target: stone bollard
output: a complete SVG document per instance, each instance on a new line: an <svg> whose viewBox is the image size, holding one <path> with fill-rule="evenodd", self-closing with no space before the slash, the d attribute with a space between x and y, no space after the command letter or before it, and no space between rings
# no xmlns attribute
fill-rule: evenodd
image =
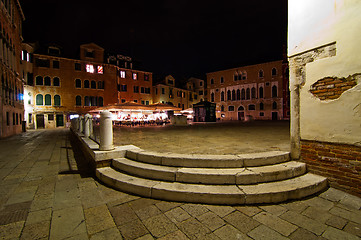
<svg viewBox="0 0 361 240"><path fill-rule="evenodd" d="M102 150L109 151L107 150L112 150L114 149L113 144L113 134L112 117L110 112L108 111L104 111L100 113L100 144L99 149Z"/></svg>
<svg viewBox="0 0 361 240"><path fill-rule="evenodd" d="M83 133L84 129L84 117L83 116L79 116L78 120L79 118L79 133Z"/></svg>
<svg viewBox="0 0 361 240"><path fill-rule="evenodd" d="M92 116L90 114L86 114L85 116L84 123L84 137L89 138L90 134L90 123L92 120Z"/></svg>

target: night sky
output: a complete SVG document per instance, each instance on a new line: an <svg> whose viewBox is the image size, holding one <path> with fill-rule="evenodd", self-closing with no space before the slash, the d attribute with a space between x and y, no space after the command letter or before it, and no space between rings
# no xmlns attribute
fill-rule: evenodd
<svg viewBox="0 0 361 240"><path fill-rule="evenodd" d="M23 35L25 43L38 41L42 44L54 43L63 47L63 52L66 57L77 57L80 44L93 42L104 48L107 52L131 56L137 63L137 69L152 71L157 79L171 73L178 81L194 76L205 79L205 73L240 66L282 59L282 52L287 40L287 0L206 0L129 0L125 1L61 0L20 0L26 19L23 26Z"/></svg>

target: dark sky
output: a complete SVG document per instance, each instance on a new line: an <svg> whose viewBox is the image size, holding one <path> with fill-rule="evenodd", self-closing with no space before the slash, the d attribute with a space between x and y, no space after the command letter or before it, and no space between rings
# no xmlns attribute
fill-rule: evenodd
<svg viewBox="0 0 361 240"><path fill-rule="evenodd" d="M245 65L281 59L283 47L286 43L287 31L287 0L217 0L120 0L108 1L80 0L20 0L26 19L23 26L23 34L25 42L55 43L61 45L66 56L76 56L80 44L94 42L109 52L130 56L139 62L138 69L150 71L159 77L171 74L179 80L193 76L205 79L205 73Z"/></svg>

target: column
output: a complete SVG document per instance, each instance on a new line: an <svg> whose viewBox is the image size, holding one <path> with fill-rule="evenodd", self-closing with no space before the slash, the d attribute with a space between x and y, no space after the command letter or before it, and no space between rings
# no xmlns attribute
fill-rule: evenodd
<svg viewBox="0 0 361 240"><path fill-rule="evenodd" d="M110 112L108 111L102 111L100 115L100 144L99 149L105 151L112 150L114 149L113 144L113 134L112 117Z"/></svg>

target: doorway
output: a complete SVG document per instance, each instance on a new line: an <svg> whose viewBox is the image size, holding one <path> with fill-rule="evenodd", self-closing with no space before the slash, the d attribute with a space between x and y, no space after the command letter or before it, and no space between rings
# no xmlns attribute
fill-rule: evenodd
<svg viewBox="0 0 361 240"><path fill-rule="evenodd" d="M64 126L64 118L63 114L57 114L56 117L56 127L60 127Z"/></svg>
<svg viewBox="0 0 361 240"><path fill-rule="evenodd" d="M45 128L44 115L42 114L37 114L36 117L36 127L37 129L41 128Z"/></svg>
<svg viewBox="0 0 361 240"><path fill-rule="evenodd" d="M278 120L278 112L272 112L272 120Z"/></svg>

